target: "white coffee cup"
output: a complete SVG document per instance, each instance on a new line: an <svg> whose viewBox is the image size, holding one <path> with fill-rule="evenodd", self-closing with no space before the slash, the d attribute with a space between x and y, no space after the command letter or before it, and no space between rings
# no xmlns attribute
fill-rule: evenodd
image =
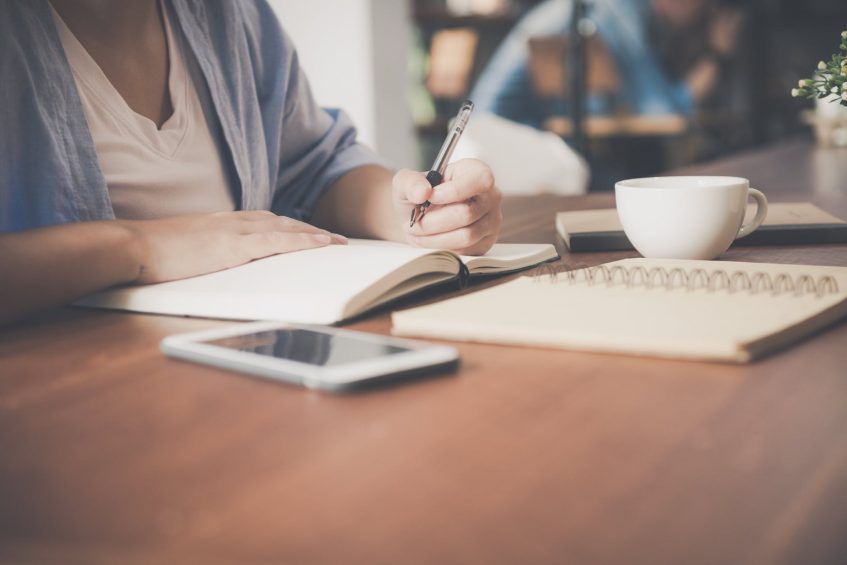
<svg viewBox="0 0 847 565"><path fill-rule="evenodd" d="M639 253L648 258L712 259L726 251L734 240L749 235L761 225L767 214L767 200L763 193L750 187L747 179L736 177L702 176L681 176L634 179L618 182L615 187L617 211L627 237ZM757 210L753 220L743 225L748 200L751 196L757 201Z"/></svg>

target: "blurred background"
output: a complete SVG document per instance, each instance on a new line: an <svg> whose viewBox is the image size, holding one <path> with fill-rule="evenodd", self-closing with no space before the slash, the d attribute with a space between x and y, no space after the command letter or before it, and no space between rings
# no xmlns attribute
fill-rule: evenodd
<svg viewBox="0 0 847 565"><path fill-rule="evenodd" d="M800 78L810 77L818 61L837 51L841 31L847 28L847 0L318 0L270 0L284 28L292 36L318 99L323 105L344 108L358 125L361 138L397 166L428 169L461 102L470 96L478 106L459 156L477 156L490 161L508 193L568 192L611 190L615 180L652 174L812 131L817 124L822 143L847 144L847 127L821 130L819 117L839 112L836 104L815 110L815 102L791 99L790 92ZM833 124L847 125L844 115L835 115Z"/></svg>

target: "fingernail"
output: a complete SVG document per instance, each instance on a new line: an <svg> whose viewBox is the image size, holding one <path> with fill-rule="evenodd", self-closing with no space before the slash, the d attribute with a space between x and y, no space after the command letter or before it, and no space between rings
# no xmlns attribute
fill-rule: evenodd
<svg viewBox="0 0 847 565"><path fill-rule="evenodd" d="M348 238L340 234L337 234L333 233L332 236L333 240L338 244L347 245L349 242Z"/></svg>
<svg viewBox="0 0 847 565"><path fill-rule="evenodd" d="M313 237L314 241L319 242L317 243L327 244L331 242L331 236L326 234L314 234Z"/></svg>

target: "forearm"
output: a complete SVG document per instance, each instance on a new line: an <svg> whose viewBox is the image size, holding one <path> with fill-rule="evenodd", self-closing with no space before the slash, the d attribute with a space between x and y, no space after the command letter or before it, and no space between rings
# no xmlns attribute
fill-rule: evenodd
<svg viewBox="0 0 847 565"><path fill-rule="evenodd" d="M710 95L717 83L720 73L720 69L716 60L710 56L705 56L699 60L685 78L685 83L695 103L699 104Z"/></svg>
<svg viewBox="0 0 847 565"><path fill-rule="evenodd" d="M392 200L392 184L393 172L379 165L369 165L351 170L335 182L321 198L317 204L313 218L313 224L350 237L405 241Z"/></svg>
<svg viewBox="0 0 847 565"><path fill-rule="evenodd" d="M138 245L131 231L117 222L104 221L71 224L0 235L0 325L19 319L36 310L67 303L83 295L120 283L131 282L138 277L141 266Z"/></svg>

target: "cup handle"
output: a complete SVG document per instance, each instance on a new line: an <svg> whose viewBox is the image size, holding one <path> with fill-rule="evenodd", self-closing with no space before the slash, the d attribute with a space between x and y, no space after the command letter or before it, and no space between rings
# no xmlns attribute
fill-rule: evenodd
<svg viewBox="0 0 847 565"><path fill-rule="evenodd" d="M736 239L739 239L751 234L753 232L760 226L767 216L768 206L767 198L765 196L762 192L751 187L748 192L748 197L751 196L756 200L757 208L754 218L749 222L742 225L737 234Z"/></svg>

